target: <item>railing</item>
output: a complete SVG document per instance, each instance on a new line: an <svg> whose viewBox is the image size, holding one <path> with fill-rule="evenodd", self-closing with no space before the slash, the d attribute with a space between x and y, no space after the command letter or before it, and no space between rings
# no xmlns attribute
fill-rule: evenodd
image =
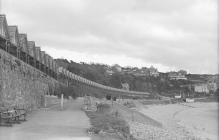
<svg viewBox="0 0 219 140"><path fill-rule="evenodd" d="M95 90L100 90L100 92L105 92L107 94L119 95L136 96L136 95L143 96L147 96L151 94L147 92L130 91L116 88L115 88L103 85L92 81L77 75L71 72L70 72L64 68L63 67L59 67L58 72L59 77L61 75L62 75L72 83L72 85L76 85L81 84L85 89L83 89L84 91L87 87L87 90L91 90L93 88L97 89ZM65 84L68 85L68 83ZM89 94L89 91L88 92Z"/></svg>

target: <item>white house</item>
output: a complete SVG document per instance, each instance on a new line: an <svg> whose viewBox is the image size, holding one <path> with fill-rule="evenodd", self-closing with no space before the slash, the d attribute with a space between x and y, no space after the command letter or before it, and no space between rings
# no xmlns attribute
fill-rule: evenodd
<svg viewBox="0 0 219 140"><path fill-rule="evenodd" d="M201 84L195 84L194 87L194 91L198 93L209 93L209 91L208 84L204 83L199 83Z"/></svg>
<svg viewBox="0 0 219 140"><path fill-rule="evenodd" d="M169 72L168 76L170 80L187 80L187 79L184 73L178 72Z"/></svg>
<svg viewBox="0 0 219 140"><path fill-rule="evenodd" d="M122 83L122 89L127 90L129 90L129 84L127 83Z"/></svg>

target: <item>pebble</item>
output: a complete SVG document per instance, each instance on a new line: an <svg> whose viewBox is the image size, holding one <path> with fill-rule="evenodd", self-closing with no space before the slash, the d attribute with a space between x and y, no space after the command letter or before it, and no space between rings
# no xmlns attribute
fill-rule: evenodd
<svg viewBox="0 0 219 140"><path fill-rule="evenodd" d="M198 139L188 135L184 136L179 136L166 130L162 128L159 128L154 126L141 123L137 122L130 121L129 123L128 121L130 128L130 132L136 139L141 140L198 140Z"/></svg>

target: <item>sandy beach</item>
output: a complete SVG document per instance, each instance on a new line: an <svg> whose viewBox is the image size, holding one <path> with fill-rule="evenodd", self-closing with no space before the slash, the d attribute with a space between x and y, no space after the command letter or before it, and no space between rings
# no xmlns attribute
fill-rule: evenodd
<svg viewBox="0 0 219 140"><path fill-rule="evenodd" d="M181 139L185 138L185 136L192 138L204 140L207 139L214 140L218 140L218 103L213 102L209 103L195 102L197 103L182 103L178 104L156 105L145 105L142 107L138 108L138 111L150 117L159 122L163 125L163 129L168 132L168 133L173 134L178 138L176 139Z"/></svg>

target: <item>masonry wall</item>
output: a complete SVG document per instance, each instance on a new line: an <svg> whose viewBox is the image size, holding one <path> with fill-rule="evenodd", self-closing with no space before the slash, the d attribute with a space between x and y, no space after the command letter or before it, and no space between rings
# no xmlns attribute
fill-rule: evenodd
<svg viewBox="0 0 219 140"><path fill-rule="evenodd" d="M35 108L44 106L45 102L45 95L48 94L54 94L58 83L55 79L49 77L40 71L29 65L20 60L13 56L2 50L0 50L0 106L12 107L17 105L22 106L29 108Z"/></svg>

